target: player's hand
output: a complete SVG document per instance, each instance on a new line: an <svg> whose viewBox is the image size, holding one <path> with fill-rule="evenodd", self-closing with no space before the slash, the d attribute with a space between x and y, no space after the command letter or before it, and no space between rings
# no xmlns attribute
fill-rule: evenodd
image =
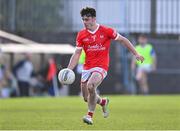
<svg viewBox="0 0 180 131"><path fill-rule="evenodd" d="M136 60L141 61L142 64L144 60L144 57L138 54L134 57L136 57Z"/></svg>

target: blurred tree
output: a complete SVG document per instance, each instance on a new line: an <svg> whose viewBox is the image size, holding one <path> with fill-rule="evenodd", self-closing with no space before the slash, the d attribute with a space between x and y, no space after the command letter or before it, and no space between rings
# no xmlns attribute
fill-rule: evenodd
<svg viewBox="0 0 180 131"><path fill-rule="evenodd" d="M62 5L60 0L30 0L32 1L17 0L16 8L17 20L17 29L20 31L25 31L23 30L30 31L38 31L43 32L48 31L57 30L60 25L62 25L63 21L61 14L60 13L62 7L63 9L63 5Z"/></svg>
<svg viewBox="0 0 180 131"><path fill-rule="evenodd" d="M63 23L63 18L61 12L62 9L63 11L63 4L61 1L61 0L26 0L16 0L16 31L20 32L23 31L34 31L39 32L54 31L58 30L58 29Z"/></svg>

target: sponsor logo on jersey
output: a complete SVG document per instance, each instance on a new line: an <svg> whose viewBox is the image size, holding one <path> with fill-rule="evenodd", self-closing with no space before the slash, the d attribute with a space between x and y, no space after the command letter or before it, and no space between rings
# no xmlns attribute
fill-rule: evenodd
<svg viewBox="0 0 180 131"><path fill-rule="evenodd" d="M89 45L88 46L87 52L88 51L96 51L105 50L107 48L105 47L100 43L101 44Z"/></svg>

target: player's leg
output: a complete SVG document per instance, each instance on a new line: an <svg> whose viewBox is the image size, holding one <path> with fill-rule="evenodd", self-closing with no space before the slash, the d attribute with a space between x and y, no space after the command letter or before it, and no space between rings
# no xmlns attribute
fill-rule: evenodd
<svg viewBox="0 0 180 131"><path fill-rule="evenodd" d="M103 113L103 117L106 118L109 116L109 109L108 108L109 100L106 96L106 98L101 98L97 93L97 104L99 104L102 108Z"/></svg>
<svg viewBox="0 0 180 131"><path fill-rule="evenodd" d="M107 107L109 103L109 99L107 98L102 98L96 93L97 94L96 103L100 105L102 108L104 118L107 118L109 116L109 112L107 108ZM88 98L88 95L87 82L81 82L81 90L84 101L87 102Z"/></svg>
<svg viewBox="0 0 180 131"><path fill-rule="evenodd" d="M87 82L81 82L81 90L84 101L87 102L88 96ZM106 98L101 98L98 94L99 93L95 93L97 94L97 105L98 104L102 106L105 105L106 101Z"/></svg>
<svg viewBox="0 0 180 131"><path fill-rule="evenodd" d="M136 75L136 79L138 82L141 92L141 93L146 94L148 93L147 78L146 73L142 70L138 70Z"/></svg>
<svg viewBox="0 0 180 131"><path fill-rule="evenodd" d="M100 105L102 108L104 118L107 118L109 115L109 111L107 107L109 103L109 99L107 98L102 98L96 93L97 94L96 103ZM88 98L88 95L87 82L81 82L81 90L84 101L87 102Z"/></svg>
<svg viewBox="0 0 180 131"><path fill-rule="evenodd" d="M98 94L97 92L96 95L96 100L97 104L99 104L102 108L104 118L107 118L109 116L109 112L108 108L109 100L108 98L101 98ZM104 69L100 68L95 68L94 72L96 72L100 74L102 79L102 82L105 77L106 77L107 73Z"/></svg>
<svg viewBox="0 0 180 131"><path fill-rule="evenodd" d="M91 72L88 70L84 70L82 71L81 84L81 90L83 98L85 102L88 102L89 93L87 85L87 83L91 75ZM89 115L88 114L91 114L89 112L88 113L86 116L83 117L83 121L88 124L93 124L92 117Z"/></svg>
<svg viewBox="0 0 180 131"><path fill-rule="evenodd" d="M102 82L102 78L101 74L97 72L93 72L91 76L88 81L87 86L89 94L88 99L88 106L90 111L94 112L97 102L99 98L97 95L96 89L100 84Z"/></svg>
<svg viewBox="0 0 180 131"><path fill-rule="evenodd" d="M81 90L84 101L87 102L88 98L88 92L87 85L87 81L85 82L81 82Z"/></svg>
<svg viewBox="0 0 180 131"><path fill-rule="evenodd" d="M142 93L146 95L146 93L147 95L149 91L147 77L147 73L145 72L143 72L142 83L142 88L141 86Z"/></svg>
<svg viewBox="0 0 180 131"><path fill-rule="evenodd" d="M88 95L89 95L87 87L87 82L81 82L81 90L83 98L85 102L88 102ZM92 117L88 115L89 113L89 111L87 115L83 117L83 121L88 124L92 124L91 125L93 124Z"/></svg>
<svg viewBox="0 0 180 131"><path fill-rule="evenodd" d="M88 101L88 111L87 115L83 118L83 121L87 123L88 124L92 124L93 122L92 123L92 118L94 113L97 102L97 96L96 89L101 82L102 82L102 78L101 74L97 72L93 72L89 79L87 83L88 94L88 98L87 103Z"/></svg>
<svg viewBox="0 0 180 131"><path fill-rule="evenodd" d="M148 73L152 72L153 70L153 69L152 65L147 65L145 69L143 71L143 78L142 82L143 84L142 89L142 93L146 95L147 94L149 93L148 78Z"/></svg>
<svg viewBox="0 0 180 131"><path fill-rule="evenodd" d="M136 81L138 82L139 90L140 88L140 92L141 94L142 85L143 87L142 81L143 75L142 70L138 69L137 68L136 77Z"/></svg>
<svg viewBox="0 0 180 131"><path fill-rule="evenodd" d="M88 96L88 94L87 83L91 75L91 72L88 70L82 70L81 83L81 91L84 101L87 102Z"/></svg>

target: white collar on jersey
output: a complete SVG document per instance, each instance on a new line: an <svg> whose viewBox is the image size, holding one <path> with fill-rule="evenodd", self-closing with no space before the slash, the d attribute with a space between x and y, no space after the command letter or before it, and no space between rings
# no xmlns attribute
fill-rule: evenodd
<svg viewBox="0 0 180 131"><path fill-rule="evenodd" d="M94 31L86 30L92 34L95 34L98 29L99 29L100 25L98 24L97 23L97 27Z"/></svg>

